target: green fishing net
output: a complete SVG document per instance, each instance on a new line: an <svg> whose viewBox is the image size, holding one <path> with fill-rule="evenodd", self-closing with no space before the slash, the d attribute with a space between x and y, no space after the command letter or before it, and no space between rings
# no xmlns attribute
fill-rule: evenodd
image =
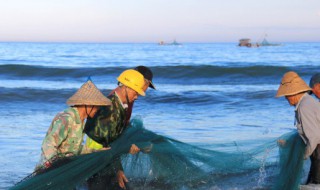
<svg viewBox="0 0 320 190"><path fill-rule="evenodd" d="M299 189L299 185L301 182L301 180L303 172L303 168L304 160L303 160L305 149L305 145L303 141L299 136L297 133L290 133L283 136L282 139L285 139L285 144L280 146L280 154L279 152L280 157L280 161L278 165L280 170L275 183L274 189L281 190L281 189L288 190L292 190Z"/></svg>
<svg viewBox="0 0 320 190"><path fill-rule="evenodd" d="M114 166L116 161L120 159L122 164L123 170L129 181L126 185L126 189L179 189L183 190L192 189L264 189L291 190L298 189L303 171L303 159L304 145L301 139L297 134L293 132L280 137L286 141L285 145L278 146L276 139L237 143L231 143L225 144L221 147L202 148L181 142L155 133L144 128L142 120L138 118L134 118L130 124L131 126L116 141L111 144L111 149L106 151L66 158L56 162L52 168L40 174L32 175L15 185L12 189L98 189L101 181L95 179L102 178L103 181L108 181L106 187L101 187L101 189L116 189L118 184L106 178L112 178L117 170ZM128 154L131 144L136 144L141 150L138 154L133 155ZM251 149L246 148L250 144ZM251 146L253 142L255 146Z"/></svg>

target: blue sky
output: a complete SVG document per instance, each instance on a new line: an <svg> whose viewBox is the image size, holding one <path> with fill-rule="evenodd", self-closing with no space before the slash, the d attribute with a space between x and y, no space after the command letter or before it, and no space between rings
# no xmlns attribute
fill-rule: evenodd
<svg viewBox="0 0 320 190"><path fill-rule="evenodd" d="M269 41L282 42L320 42L320 0L201 0L0 0L0 41L69 42L157 42L161 40L168 41L176 40L182 42L236 42L241 38L250 38L254 41L260 41L267 33Z"/></svg>

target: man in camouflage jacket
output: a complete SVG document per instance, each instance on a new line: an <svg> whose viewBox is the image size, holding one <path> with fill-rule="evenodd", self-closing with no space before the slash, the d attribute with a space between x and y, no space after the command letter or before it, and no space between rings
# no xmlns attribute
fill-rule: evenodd
<svg viewBox="0 0 320 190"><path fill-rule="evenodd" d="M88 119L85 127L85 131L89 138L87 138L88 143L87 144L89 148L98 149L102 147L106 148L110 146L110 143L117 139L122 133L125 129L127 125L127 112L128 104L132 104L138 97L138 95L145 96L144 88L147 82L142 74L135 70L130 69L121 73L117 79L120 85L107 97L111 100L112 104L111 106L100 109L92 119ZM109 182L107 181L108 175L100 175L99 177L95 176L95 177L88 181L90 189L105 189L108 185L110 186ZM121 188L125 188L125 182L129 182L128 181L124 174L121 164L120 160L116 160L114 166L118 183ZM133 144L130 149L129 153L134 154L140 151L140 150L137 146ZM96 186L98 183L98 187Z"/></svg>

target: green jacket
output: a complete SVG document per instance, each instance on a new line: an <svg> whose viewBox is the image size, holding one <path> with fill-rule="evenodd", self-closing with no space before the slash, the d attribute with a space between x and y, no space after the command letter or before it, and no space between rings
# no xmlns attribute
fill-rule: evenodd
<svg viewBox="0 0 320 190"><path fill-rule="evenodd" d="M112 105L108 106L104 106L100 108L93 118L88 118L85 127L85 132L88 136L88 137L101 144L105 147L107 147L115 140L120 136L126 127L126 110L122 104L122 103L118 96L114 93L107 97L112 101Z"/></svg>

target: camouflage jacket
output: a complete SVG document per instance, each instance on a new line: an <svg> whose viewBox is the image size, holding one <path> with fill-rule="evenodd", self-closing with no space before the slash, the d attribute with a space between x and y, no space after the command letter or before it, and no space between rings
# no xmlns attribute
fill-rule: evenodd
<svg viewBox="0 0 320 190"><path fill-rule="evenodd" d="M122 104L122 103L118 96L114 93L107 97L111 100L112 104L111 106L107 106L101 107L99 111L97 112L93 118L88 118L85 127L85 132L90 138L106 147L108 147L114 140L118 138L126 127L126 110Z"/></svg>
<svg viewBox="0 0 320 190"><path fill-rule="evenodd" d="M79 155L81 152L82 148L83 134L84 136L83 129L83 124L81 121L78 110L75 108L71 107L66 109L62 112L58 113L53 120L44 140L42 144L42 162L50 160L56 156L66 156Z"/></svg>

